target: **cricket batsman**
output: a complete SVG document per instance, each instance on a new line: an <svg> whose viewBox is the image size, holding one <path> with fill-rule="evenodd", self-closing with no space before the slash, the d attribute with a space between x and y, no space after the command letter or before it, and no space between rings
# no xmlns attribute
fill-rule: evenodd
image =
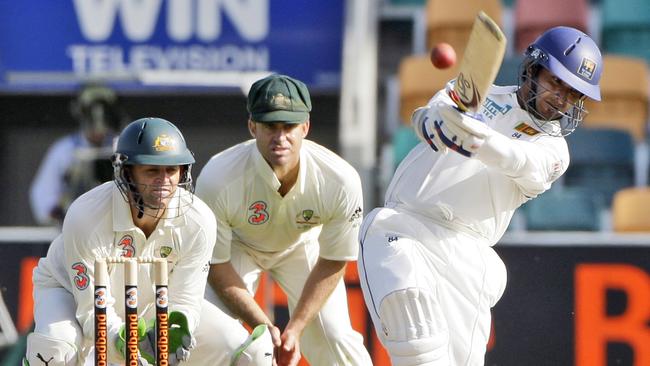
<svg viewBox="0 0 650 366"><path fill-rule="evenodd" d="M364 297L378 336L396 366L416 366L483 365L490 328L490 309L501 297L506 285L505 265L492 248L504 234L516 209L522 204L547 190L567 169L569 162L568 148L564 138L578 126L585 114L584 102L586 98L600 100L599 82L602 70L601 54L595 42L587 35L573 28L557 27L548 30L527 48L521 69L519 86L493 87L476 115L462 114L449 96L454 80L434 96L429 103L413 112L412 124L421 141L400 164L386 192L384 207L374 209L364 220L359 236L360 250L358 265Z"/></svg>

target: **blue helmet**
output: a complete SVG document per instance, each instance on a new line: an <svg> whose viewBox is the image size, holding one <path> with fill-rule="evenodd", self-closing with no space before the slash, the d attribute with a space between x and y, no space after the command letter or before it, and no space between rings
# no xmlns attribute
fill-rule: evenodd
<svg viewBox="0 0 650 366"><path fill-rule="evenodd" d="M520 90L524 108L528 111L536 125L551 135L565 136L573 132L581 122L587 112L584 106L584 98L588 97L599 102L601 97L599 84L603 65L601 53L597 45L588 35L574 28L560 26L549 29L545 32L531 44L527 48L520 75ZM570 87L583 95L568 111L556 110L559 117L546 118L537 111L536 102L542 87L538 82L537 78L540 68L544 68L561 80ZM524 84L529 87L522 90ZM559 123L560 129L554 128Z"/></svg>
<svg viewBox="0 0 650 366"><path fill-rule="evenodd" d="M574 89L594 100L600 101L601 97L599 83L603 65L601 53L597 45L589 36L574 28L560 26L552 28L544 33L527 48L525 57L534 58L541 65Z"/></svg>

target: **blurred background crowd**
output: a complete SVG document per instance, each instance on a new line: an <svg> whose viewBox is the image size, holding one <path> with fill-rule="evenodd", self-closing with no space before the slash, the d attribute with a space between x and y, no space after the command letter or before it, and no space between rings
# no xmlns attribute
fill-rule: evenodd
<svg viewBox="0 0 650 366"><path fill-rule="evenodd" d="M568 138L572 159L570 167L563 179L541 198L526 204L512 223L511 230L564 230L605 231L650 230L650 223L643 219L650 193L646 192L649 172L648 145L648 60L650 56L650 2L643 0L465 0L462 5L448 0L382 0L375 3L377 38L375 84L368 85L370 95L375 96L376 160L370 175L378 178L369 181L367 208L379 204L392 171L417 141L409 125L410 113L455 75L458 69L434 70L428 59L428 51L439 42L448 42L454 47L460 60L475 14L482 8L501 25L509 40L506 58L496 81L498 85L517 85L518 69L525 47L547 28L559 25L571 26L584 31L597 41L604 54L601 103L587 103L589 112L581 128ZM41 84L23 82L28 72L13 72L5 61L4 92L0 93L0 105L3 111L3 171L7 192L0 211L0 222L3 226L56 225L70 201L94 183L110 178L110 167L93 161L107 157L114 132L132 117L159 116L180 123L196 153L199 170L209 156L246 136L244 95L239 88L224 87L218 82L208 87L187 79L185 83L133 88L117 82L119 75L95 74L75 75L66 83L55 84L48 80L53 73L46 74ZM344 122L339 112L343 88L335 72L322 72L310 82L315 98L313 139L339 152ZM323 51L341 59L343 44L331 42L335 49ZM278 71L291 74L291 69L262 71ZM1 53L11 54L12 50L2 48ZM332 26L343 27L341 19ZM552 206L556 215L546 214ZM57 140L67 135L67 141Z"/></svg>

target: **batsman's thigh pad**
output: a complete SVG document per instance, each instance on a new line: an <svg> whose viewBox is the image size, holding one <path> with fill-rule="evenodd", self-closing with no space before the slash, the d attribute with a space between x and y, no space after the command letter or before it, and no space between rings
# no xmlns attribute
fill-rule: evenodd
<svg viewBox="0 0 650 366"><path fill-rule="evenodd" d="M234 352L230 365L233 366L272 366L274 346L271 335L267 325L262 324L255 327L250 335L242 345Z"/></svg>
<svg viewBox="0 0 650 366"><path fill-rule="evenodd" d="M27 336L26 357L30 365L36 366L40 365L57 366L77 366L77 350L76 346L63 340L55 338L39 333L32 333Z"/></svg>
<svg viewBox="0 0 650 366"><path fill-rule="evenodd" d="M390 355L393 364L397 366L430 365L449 365L448 347L449 341L449 332L440 306L431 292L418 288L407 288L390 293L382 300L379 311L382 331L381 338Z"/></svg>

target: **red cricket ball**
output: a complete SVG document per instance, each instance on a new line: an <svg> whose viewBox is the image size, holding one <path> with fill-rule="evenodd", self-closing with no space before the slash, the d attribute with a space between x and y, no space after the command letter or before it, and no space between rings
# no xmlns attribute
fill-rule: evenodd
<svg viewBox="0 0 650 366"><path fill-rule="evenodd" d="M430 57L432 63L436 68L440 69L444 69L448 68L452 66L456 63L456 53L454 49L450 44L444 42L440 42L431 51Z"/></svg>

